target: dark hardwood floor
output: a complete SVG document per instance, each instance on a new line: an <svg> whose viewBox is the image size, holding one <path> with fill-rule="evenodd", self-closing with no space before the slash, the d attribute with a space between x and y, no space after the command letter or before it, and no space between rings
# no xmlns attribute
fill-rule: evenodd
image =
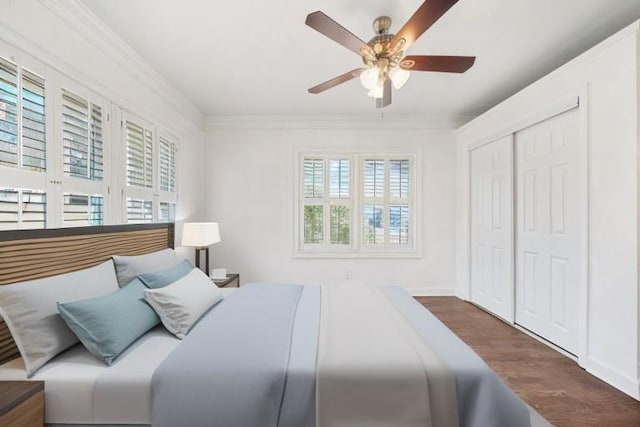
<svg viewBox="0 0 640 427"><path fill-rule="evenodd" d="M487 363L513 391L555 426L600 426L605 427L640 426L640 403L583 370L577 363L471 304L454 297L419 297L417 299L483 358Z"/></svg>

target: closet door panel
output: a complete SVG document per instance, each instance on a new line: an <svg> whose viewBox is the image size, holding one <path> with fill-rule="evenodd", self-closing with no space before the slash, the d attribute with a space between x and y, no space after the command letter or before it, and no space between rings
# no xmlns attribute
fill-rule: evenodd
<svg viewBox="0 0 640 427"><path fill-rule="evenodd" d="M543 337L570 352L576 354L578 350L579 297L582 267L581 214L578 210L580 193L578 173L578 109L574 109L515 133L516 180L516 323Z"/></svg>
<svg viewBox="0 0 640 427"><path fill-rule="evenodd" d="M513 269L513 167L513 141L511 136L496 141L471 151L471 300L491 312L509 321L514 322Z"/></svg>

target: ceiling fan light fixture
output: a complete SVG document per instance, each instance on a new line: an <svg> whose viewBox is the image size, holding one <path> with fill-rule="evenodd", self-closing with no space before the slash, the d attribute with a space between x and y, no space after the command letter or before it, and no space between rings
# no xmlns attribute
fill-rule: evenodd
<svg viewBox="0 0 640 427"><path fill-rule="evenodd" d="M379 77L377 68L369 68L360 74L360 80L363 87L369 90L372 90L378 87L378 79Z"/></svg>
<svg viewBox="0 0 640 427"><path fill-rule="evenodd" d="M368 96L374 98L382 98L383 96L383 86L377 86L374 88L369 90L368 92Z"/></svg>
<svg viewBox="0 0 640 427"><path fill-rule="evenodd" d="M394 67L396 68L391 69L389 73L389 77L391 78L394 88L397 90L402 88L410 77L410 71L406 70L399 67Z"/></svg>

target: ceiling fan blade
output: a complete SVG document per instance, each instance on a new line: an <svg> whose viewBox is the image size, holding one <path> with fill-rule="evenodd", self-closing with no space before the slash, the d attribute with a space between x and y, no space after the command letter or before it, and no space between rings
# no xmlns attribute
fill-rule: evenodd
<svg viewBox="0 0 640 427"><path fill-rule="evenodd" d="M391 104L392 98L392 84L391 80L388 76L385 80L383 87L383 98L376 98L376 108L383 108Z"/></svg>
<svg viewBox="0 0 640 427"><path fill-rule="evenodd" d="M395 53L401 50L405 50L453 6L459 0L426 0L393 38L390 44L392 53Z"/></svg>
<svg viewBox="0 0 640 427"><path fill-rule="evenodd" d="M308 15L306 19L305 24L331 39L356 53L356 54L361 55L361 48L364 46L368 47L366 43L332 19L319 10Z"/></svg>
<svg viewBox="0 0 640 427"><path fill-rule="evenodd" d="M309 93L316 94L320 93L341 84L357 77L366 69L364 68L359 68L350 71L313 87L307 90Z"/></svg>
<svg viewBox="0 0 640 427"><path fill-rule="evenodd" d="M430 71L439 72L464 73L474 64L476 57L460 56L453 56L417 55L415 56L407 56L400 62L400 67L406 70L413 71Z"/></svg>

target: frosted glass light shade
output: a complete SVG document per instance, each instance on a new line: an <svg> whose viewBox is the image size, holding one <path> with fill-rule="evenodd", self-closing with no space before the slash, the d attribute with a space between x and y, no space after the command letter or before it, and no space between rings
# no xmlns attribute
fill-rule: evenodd
<svg viewBox="0 0 640 427"><path fill-rule="evenodd" d="M368 96L369 96L373 98L382 98L383 96L383 87L381 86L377 86L370 90L369 89Z"/></svg>
<svg viewBox="0 0 640 427"><path fill-rule="evenodd" d="M394 88L398 89L402 88L407 81L410 75L410 71L397 67L392 69L389 73L389 77L391 78Z"/></svg>
<svg viewBox="0 0 640 427"><path fill-rule="evenodd" d="M378 85L378 72L377 68L369 68L360 74L360 80L363 87L370 90L375 89Z"/></svg>
<svg viewBox="0 0 640 427"><path fill-rule="evenodd" d="M203 248L221 241L219 231L218 223L185 223L184 225L182 239L182 246Z"/></svg>

